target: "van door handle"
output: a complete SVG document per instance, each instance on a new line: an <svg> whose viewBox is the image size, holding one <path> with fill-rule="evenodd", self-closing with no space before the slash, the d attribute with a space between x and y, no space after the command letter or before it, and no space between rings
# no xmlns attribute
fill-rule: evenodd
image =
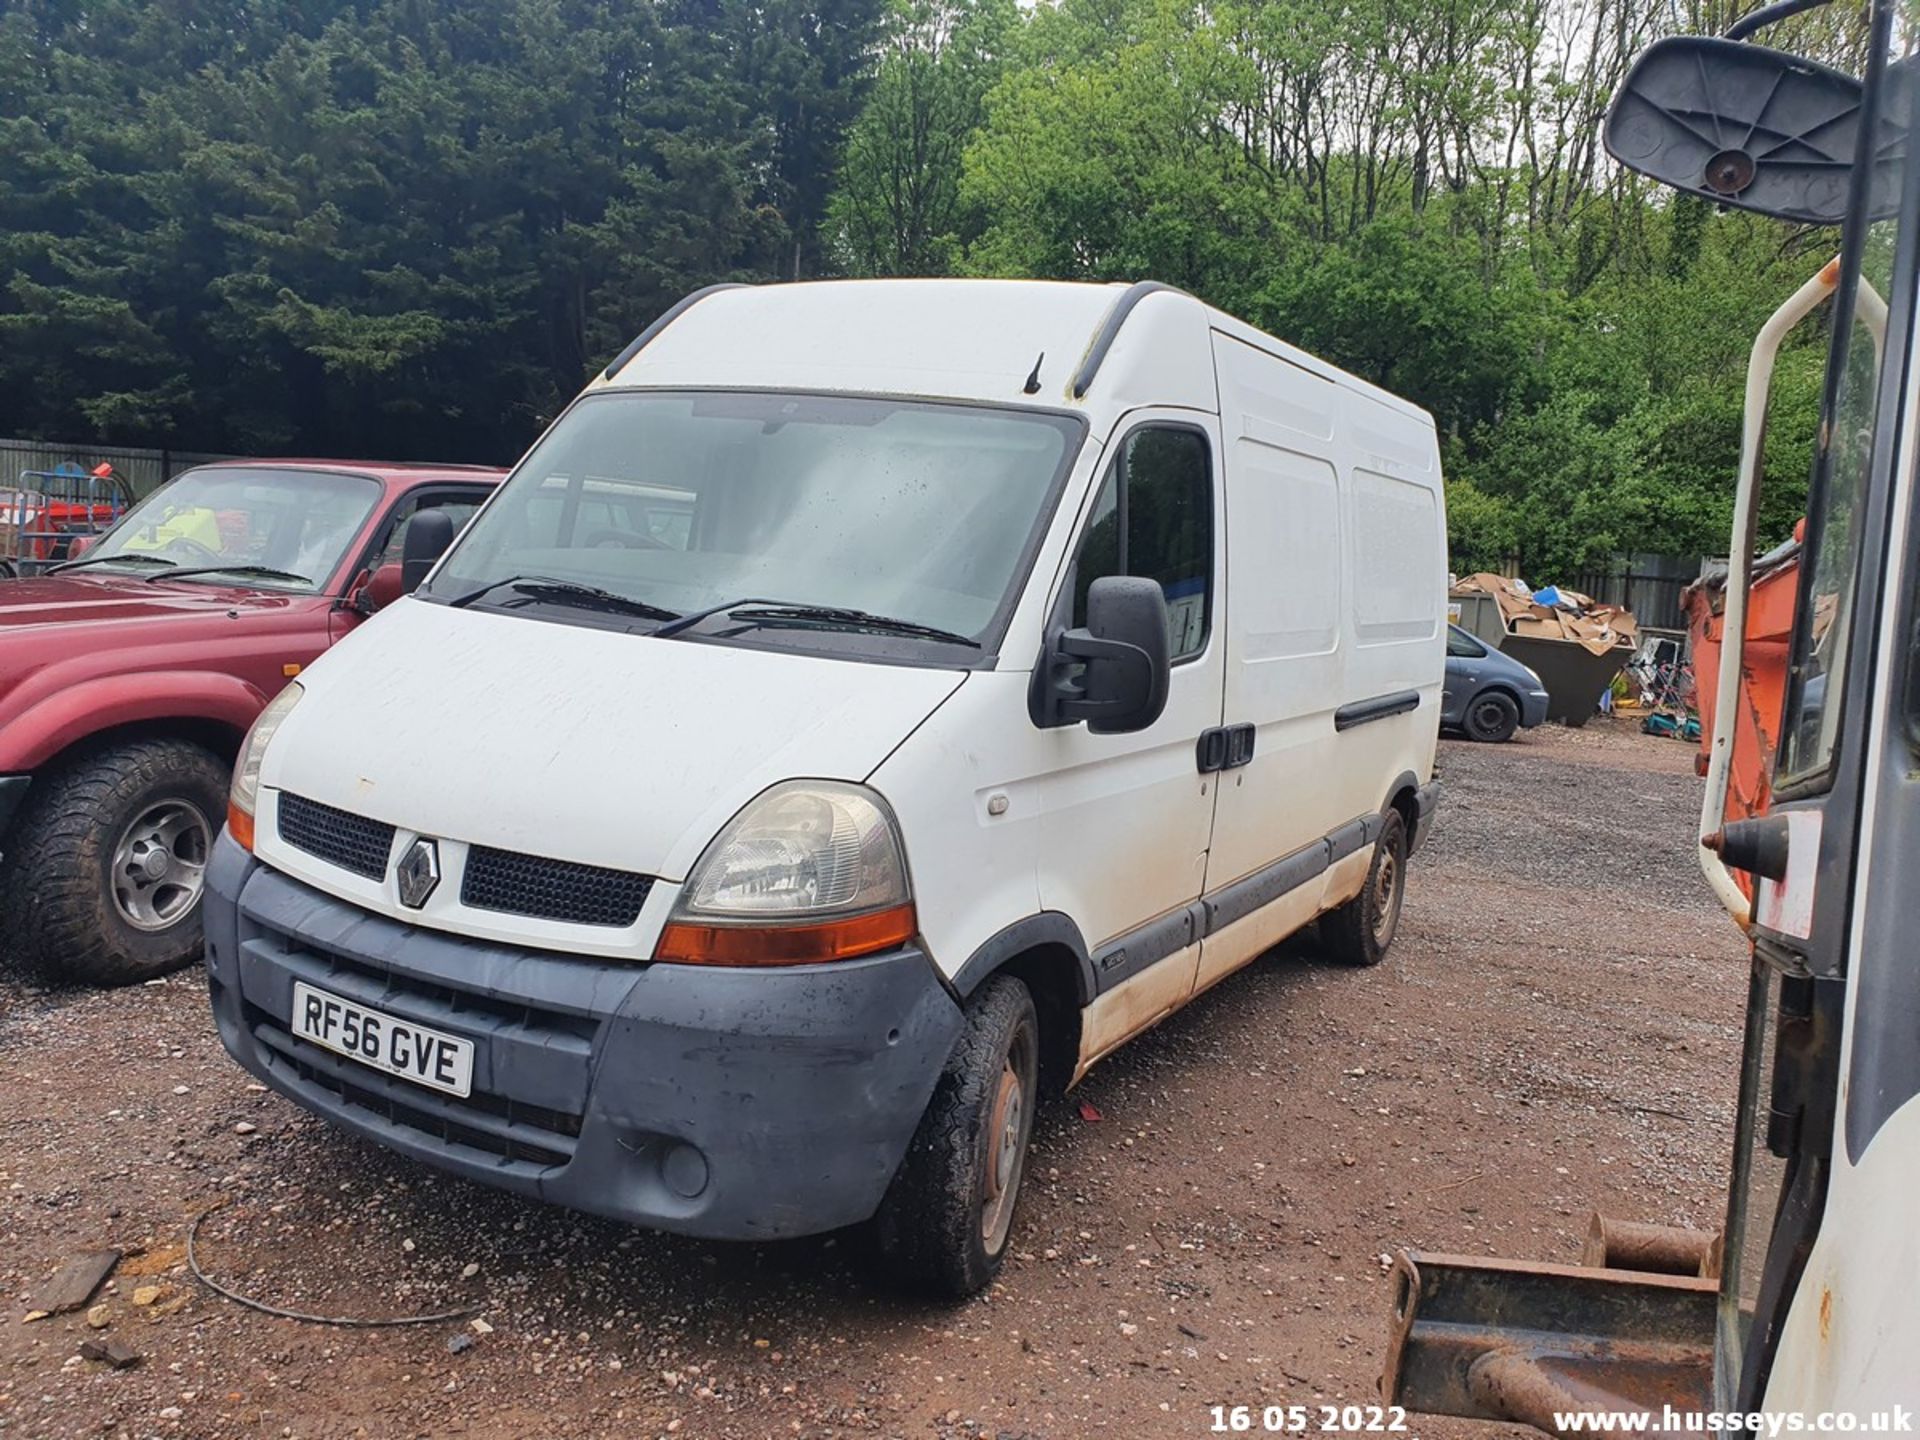
<svg viewBox="0 0 1920 1440"><path fill-rule="evenodd" d="M1229 750L1228 733L1226 727L1212 727L1200 733L1196 748L1196 760L1199 773L1206 774L1226 769Z"/></svg>
<svg viewBox="0 0 1920 1440"><path fill-rule="evenodd" d="M1251 723L1244 723L1227 728L1228 754L1225 768L1237 768L1249 764L1254 754L1257 728Z"/></svg>
<svg viewBox="0 0 1920 1440"><path fill-rule="evenodd" d="M1256 730L1253 724L1245 723L1228 727L1213 727L1201 733L1196 748L1197 765L1201 774L1245 766L1253 758Z"/></svg>

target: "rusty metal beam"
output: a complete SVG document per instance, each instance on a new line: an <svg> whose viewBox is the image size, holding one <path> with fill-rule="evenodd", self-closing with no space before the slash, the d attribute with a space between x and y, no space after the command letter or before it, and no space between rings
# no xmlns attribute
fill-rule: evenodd
<svg viewBox="0 0 1920 1440"><path fill-rule="evenodd" d="M1718 1278L1717 1234L1709 1232L1614 1219L1595 1213L1592 1217L1581 1261L1582 1266L1676 1275Z"/></svg>
<svg viewBox="0 0 1920 1440"><path fill-rule="evenodd" d="M1381 1393L1387 1401L1415 1411L1523 1423L1558 1435L1554 1412L1643 1411L1655 1417L1653 1427L1633 1433L1657 1434L1665 1405L1681 1412L1710 1408L1717 1281L1709 1278L1402 1251L1393 1271L1394 1317Z"/></svg>

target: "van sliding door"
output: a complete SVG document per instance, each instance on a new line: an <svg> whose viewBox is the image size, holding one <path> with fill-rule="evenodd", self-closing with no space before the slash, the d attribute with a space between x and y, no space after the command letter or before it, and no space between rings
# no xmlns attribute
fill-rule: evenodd
<svg viewBox="0 0 1920 1440"><path fill-rule="evenodd" d="M1196 983L1208 985L1358 889L1371 849L1330 857L1325 840L1380 809L1396 776L1408 770L1427 778L1443 663L1439 637L1446 568L1438 497L1439 471L1430 423L1287 359L1216 332L1213 343L1221 390L1231 603L1225 608L1224 726L1250 735L1250 757L1222 773L1206 880L1210 916Z"/></svg>

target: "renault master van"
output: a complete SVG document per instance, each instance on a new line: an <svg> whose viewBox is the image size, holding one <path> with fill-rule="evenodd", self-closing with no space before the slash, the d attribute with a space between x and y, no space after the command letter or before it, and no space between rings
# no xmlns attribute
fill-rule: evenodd
<svg viewBox="0 0 1920 1440"><path fill-rule="evenodd" d="M449 527L409 530L408 595L309 669L274 701L247 738L207 886L210 993L223 1043L261 1081L342 1128L478 1182L666 1230L749 1240L873 1222L881 1253L910 1281L954 1295L985 1286L1004 1258L1037 1100L1310 921L1340 960L1375 965L1395 938L1410 853L1427 828L1444 659L1445 546L1441 470L1429 415L1170 288L985 281L871 281L721 289L689 297L638 338L558 419L427 575Z"/></svg>

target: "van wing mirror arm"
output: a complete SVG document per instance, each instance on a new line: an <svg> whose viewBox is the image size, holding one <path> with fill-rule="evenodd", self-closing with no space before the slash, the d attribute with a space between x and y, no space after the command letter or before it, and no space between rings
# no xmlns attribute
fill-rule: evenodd
<svg viewBox="0 0 1920 1440"><path fill-rule="evenodd" d="M1111 689L1127 692L1133 687L1123 684L1116 687L1089 684L1090 671L1095 664L1117 665L1123 674L1148 672L1152 660L1142 648L1124 641L1099 638L1084 628L1056 632L1050 639L1030 693L1030 714L1037 728L1051 728L1128 713L1138 708L1138 700L1130 693L1100 695L1092 692ZM1067 673L1076 664L1087 667L1077 674Z"/></svg>

